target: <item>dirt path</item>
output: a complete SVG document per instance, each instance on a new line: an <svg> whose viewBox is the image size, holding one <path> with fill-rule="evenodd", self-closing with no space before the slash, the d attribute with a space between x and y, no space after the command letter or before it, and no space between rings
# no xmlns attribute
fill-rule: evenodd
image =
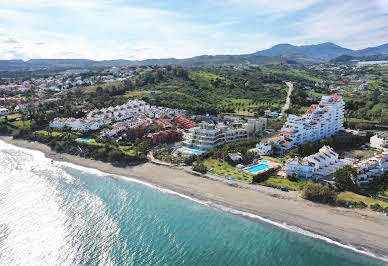
<svg viewBox="0 0 388 266"><path fill-rule="evenodd" d="M293 83L291 82L286 82L286 83L289 88L286 101L285 105L282 107L281 112L281 116L284 116L286 111L289 109L290 103L290 98L293 88Z"/></svg>

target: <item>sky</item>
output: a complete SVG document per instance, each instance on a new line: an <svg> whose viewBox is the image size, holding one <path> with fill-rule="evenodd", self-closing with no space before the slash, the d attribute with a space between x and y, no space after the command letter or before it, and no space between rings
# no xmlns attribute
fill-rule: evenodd
<svg viewBox="0 0 388 266"><path fill-rule="evenodd" d="M63 58L84 58L97 60L116 59L126 59L135 60L151 58L184 58L207 54L245 54L268 48L279 43L289 43L295 45L317 44L330 41L347 48L358 49L380 45L388 42L388 0L196 0L192 1L170 0L0 0L0 59Z"/></svg>

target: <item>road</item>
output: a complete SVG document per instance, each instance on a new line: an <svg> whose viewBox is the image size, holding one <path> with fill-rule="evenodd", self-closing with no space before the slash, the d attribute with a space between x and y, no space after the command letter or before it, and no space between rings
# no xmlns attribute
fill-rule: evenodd
<svg viewBox="0 0 388 266"><path fill-rule="evenodd" d="M282 107L281 112L281 116L284 116L286 111L289 109L290 103L290 98L293 88L293 83L291 82L286 82L286 84L289 88L286 101L285 105Z"/></svg>

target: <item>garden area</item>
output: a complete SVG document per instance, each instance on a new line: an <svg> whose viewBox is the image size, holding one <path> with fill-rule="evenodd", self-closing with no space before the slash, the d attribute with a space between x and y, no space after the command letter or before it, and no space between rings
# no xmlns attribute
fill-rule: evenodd
<svg viewBox="0 0 388 266"><path fill-rule="evenodd" d="M242 181L249 183L253 182L252 181L253 174L248 173L231 165L226 162L210 158L204 160L203 164L208 168L210 172L217 175L222 176L228 177L233 176L234 179Z"/></svg>

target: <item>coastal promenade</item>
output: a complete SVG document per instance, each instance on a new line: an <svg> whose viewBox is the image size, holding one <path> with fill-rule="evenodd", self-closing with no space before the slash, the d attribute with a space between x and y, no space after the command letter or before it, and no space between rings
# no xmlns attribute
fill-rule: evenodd
<svg viewBox="0 0 388 266"><path fill-rule="evenodd" d="M159 187L166 188L201 201L208 205L226 210L225 207L245 212L246 216L251 217L247 212L278 223L283 227L298 232L302 229L315 234L329 238L345 245L350 245L364 251L368 250L381 256L388 256L388 218L380 213L364 210L347 209L314 203L300 198L296 192L288 193L282 193L273 189L259 186L255 190L249 185L240 183L236 184L228 180L217 180L193 175L179 169L148 163L136 166L123 168L115 167L109 164L65 154L57 154L51 151L49 147L39 143L29 142L22 140L14 140L10 137L1 137L1 139L17 146L42 151L50 158L100 170L107 173L137 179L141 181L151 183Z"/></svg>

